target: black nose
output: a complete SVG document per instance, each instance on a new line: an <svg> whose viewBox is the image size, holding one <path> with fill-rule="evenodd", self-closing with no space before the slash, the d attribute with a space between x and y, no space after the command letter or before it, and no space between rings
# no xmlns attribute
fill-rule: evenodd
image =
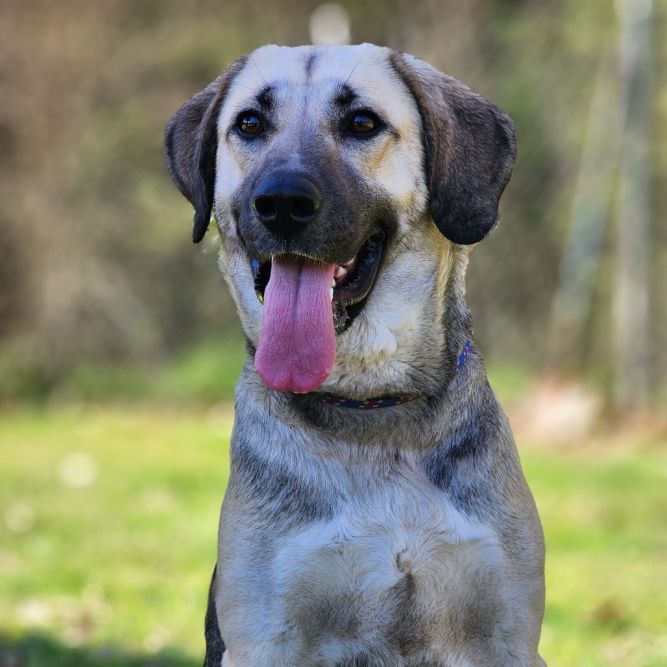
<svg viewBox="0 0 667 667"><path fill-rule="evenodd" d="M288 173L270 174L257 185L252 202L252 206L262 223L272 232L287 236L297 233L310 222L317 218L321 205L321 195L316 186L306 178L298 174Z"/></svg>

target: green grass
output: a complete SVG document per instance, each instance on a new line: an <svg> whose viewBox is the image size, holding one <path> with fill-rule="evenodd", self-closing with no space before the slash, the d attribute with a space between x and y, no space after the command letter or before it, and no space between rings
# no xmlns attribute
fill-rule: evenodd
<svg viewBox="0 0 667 667"><path fill-rule="evenodd" d="M0 401L42 403L54 400L60 402L93 402L126 404L133 401L160 403L202 405L233 399L235 385L245 357L245 343L240 335L229 336L221 340L205 340L183 350L166 360L155 360L151 363L139 364L126 361L116 363L88 360L83 360L66 372L53 369L49 371L48 366L11 349L0 350Z"/></svg>
<svg viewBox="0 0 667 667"><path fill-rule="evenodd" d="M164 409L70 408L7 411L0 416L0 667L141 666L187 667L201 664L203 619L208 581L215 558L217 516L228 473L228 447L232 414L228 405L178 414ZM603 667L655 667L667 665L667 447L629 442L625 448L584 448L579 453L564 453L532 446L521 449L525 469L538 503L547 535L547 613L541 651L551 666Z"/></svg>

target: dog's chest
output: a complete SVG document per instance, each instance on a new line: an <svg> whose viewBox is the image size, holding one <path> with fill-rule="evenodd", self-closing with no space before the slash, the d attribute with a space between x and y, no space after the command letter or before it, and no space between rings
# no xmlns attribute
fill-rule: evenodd
<svg viewBox="0 0 667 667"><path fill-rule="evenodd" d="M274 544L272 611L280 625L290 628L295 644L309 656L317 656L313 664L336 665L373 655L376 663L383 655L388 664L419 664L430 655L441 655L443 639L452 649L493 625L502 605L499 583L502 579L503 556L492 531L458 512L428 480L399 473L389 480L369 482L363 490L358 487L332 521L314 523L283 536ZM480 581L485 583L485 596L479 597Z"/></svg>

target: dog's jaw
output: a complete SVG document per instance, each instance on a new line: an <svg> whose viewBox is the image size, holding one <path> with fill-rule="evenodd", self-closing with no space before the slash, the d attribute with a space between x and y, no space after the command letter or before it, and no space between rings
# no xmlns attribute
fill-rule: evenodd
<svg viewBox="0 0 667 667"><path fill-rule="evenodd" d="M428 359L441 358L449 333L443 326L446 287L454 272L462 284L468 249L448 243L432 225L408 239L397 237L388 247L374 286L363 309L348 328L336 336L336 357L331 371L318 390L357 399L400 393L421 393L429 390L433 375ZM253 276L246 251L237 239L221 233L220 265L237 307L246 337L252 351L259 345L263 308L255 293Z"/></svg>

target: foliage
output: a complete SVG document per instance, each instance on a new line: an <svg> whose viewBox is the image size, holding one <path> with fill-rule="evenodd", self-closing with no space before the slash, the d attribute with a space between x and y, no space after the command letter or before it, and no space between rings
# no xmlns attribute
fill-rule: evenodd
<svg viewBox="0 0 667 667"><path fill-rule="evenodd" d="M265 42L296 44L309 41L308 22L315 0L296 0L272 5L256 0L242 2L125 0L57 3L5 1L0 8L0 248L0 392L5 396L46 398L93 376L121 384L109 367L151 368L211 340L239 334L232 303L217 272L215 235L211 231L202 248L189 243L190 208L170 182L162 158L162 130L169 117L185 99L213 79L233 58ZM524 360L539 368L548 352L551 304L580 161L592 91L601 66L617 49L618 29L612 3L453 0L417 3L402 0L380 3L343 1L350 14L353 41L374 41L420 55L464 81L510 113L516 120L520 149L514 177L503 199L501 227L475 251L471 262L469 297L480 342L493 360ZM584 361L606 368L610 361L608 275L602 275L584 341L559 362L580 367ZM655 76L650 165L654 220L664 219L667 165L663 130L667 111L664 77ZM664 346L657 344L667 334L667 315L658 297L653 299L650 354L655 381L667 367ZM655 223L650 278L657 294L665 272L664 229ZM655 9L655 72L665 65L664 15ZM127 393L134 398L140 381L128 379ZM608 234L604 258L609 259L614 234Z"/></svg>
<svg viewBox="0 0 667 667"><path fill-rule="evenodd" d="M46 367L34 363L26 364L9 355L0 353L0 399L25 401L38 403L49 400L61 403L70 401L92 403L104 402L125 403L147 402L201 404L208 405L233 398L235 385L245 356L244 341L238 337L227 336L217 340L201 340L189 348L180 350L164 363L148 362L132 364L128 359L113 363L107 361L81 360L64 376L48 372Z"/></svg>

